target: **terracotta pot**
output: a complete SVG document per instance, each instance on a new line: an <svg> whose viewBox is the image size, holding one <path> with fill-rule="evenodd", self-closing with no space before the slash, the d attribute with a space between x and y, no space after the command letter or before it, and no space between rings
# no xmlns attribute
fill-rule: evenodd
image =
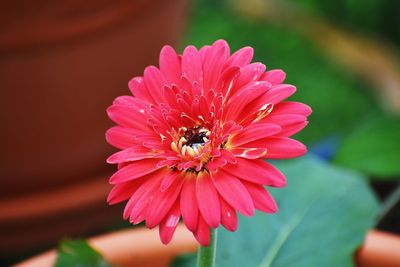
<svg viewBox="0 0 400 267"><path fill-rule="evenodd" d="M168 246L162 245L159 239L157 230L150 230L143 228L138 228L130 230L125 230L89 239L89 243L97 250L111 263L120 266L139 267L167 267L175 256L184 253L195 252L197 248L197 244L192 235L186 229L183 225L179 225L172 241ZM373 230L368 233L365 243L356 254L357 267L393 267L400 266L400 256L399 252L400 244L400 237L395 235L379 231ZM42 267L53 266L56 258L56 250L52 250L32 258L18 264L14 267Z"/></svg>
<svg viewBox="0 0 400 267"><path fill-rule="evenodd" d="M127 82L135 75L141 74L147 64L157 64L159 51L165 43L175 43L181 32L186 0L163 1L159 0L80 1L76 0L51 1L42 0L34 3L24 1L8 2L2 10L7 16L3 17L0 32L0 71L2 86L2 104L0 108L2 127L0 134L1 159L0 175L2 182L0 193L2 197L12 194L30 192L100 174L107 170L104 159L113 150L104 142L104 132L111 124L105 114L105 110L116 96L128 93Z"/></svg>
<svg viewBox="0 0 400 267"><path fill-rule="evenodd" d="M114 209L107 209L105 203L107 177L110 167L105 164L105 158L114 150L104 141L104 133L111 124L104 111L116 96L128 93L127 82L135 75L140 75L146 65L157 64L159 50L165 43L176 44L182 31L186 11L188 6L185 0L164 1L160 0L118 0L114 1L98 0L79 1L75 0L50 1L42 0L33 2L16 0L3 3L0 30L0 76L2 91L0 146L2 150L0 158L0 175L2 182L0 189L0 234L2 238L0 253L9 240L14 245L6 246L7 252L14 247L22 249L30 244L40 245L50 241L54 242L67 234L80 234L91 219L96 217L98 221L89 229L94 230L110 222ZM61 225L79 219L80 223L66 228ZM41 236L52 227L54 232L51 238ZM85 210L88 216L80 216ZM16 235L29 229L24 235Z"/></svg>
<svg viewBox="0 0 400 267"><path fill-rule="evenodd" d="M53 245L59 240L67 236L80 235L84 233L92 233L116 220L120 220L121 212L121 207L115 206L109 208L106 199L106 195L110 188L105 177L98 177L95 179L91 179L47 191L6 199L0 202L0 234L2 242L0 242L0 254L5 255L24 252L26 250L39 249L49 245Z"/></svg>

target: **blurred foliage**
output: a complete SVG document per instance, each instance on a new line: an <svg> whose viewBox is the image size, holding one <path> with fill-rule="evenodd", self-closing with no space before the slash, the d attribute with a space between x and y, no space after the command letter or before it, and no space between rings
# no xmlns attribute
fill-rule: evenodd
<svg viewBox="0 0 400 267"><path fill-rule="evenodd" d="M335 159L337 163L347 167L360 170L371 175L379 179L391 179L400 173L400 118L383 118L379 117L366 120L350 135L343 140Z"/></svg>
<svg viewBox="0 0 400 267"><path fill-rule="evenodd" d="M400 46L400 27L398 27L398 16L400 9L400 1L392 0L338 0L334 1L326 0L288 0L320 16L325 17L339 25L357 31L365 32L363 33L386 39Z"/></svg>
<svg viewBox="0 0 400 267"><path fill-rule="evenodd" d="M346 138L355 134L361 134L369 129L363 127L362 122L371 117L385 118L385 115L369 85L362 81L354 74L347 71L330 61L323 52L319 50L315 44L287 28L278 25L253 22L241 18L229 8L229 1L220 1L202 0L195 3L193 18L189 26L185 44L193 44L200 47L221 38L228 41L233 51L244 46L252 46L255 50L255 61L260 61L266 64L268 69L281 68L286 72L287 76L286 82L296 85L298 90L291 100L304 102L312 107L313 113L309 119L311 123L295 137L309 145L317 144L327 138L336 137L339 141L344 139L347 147L357 148L349 145L355 138ZM370 10L381 4L374 0L369 0L360 5L360 2L342 0L337 2L312 0L294 1L313 11L333 18L340 13L341 5L346 11L347 20L358 22L355 18L364 19ZM369 160L380 161L380 168L388 168L392 179L400 178L400 170L393 168L392 163L388 162L386 167L384 161L386 150L381 150L377 146ZM361 167L362 162L355 164L346 164L342 156L337 163L363 171L368 169ZM384 142L379 135L370 135L376 144ZM392 161L400 162L400 153L392 154ZM367 171L366 174L380 175L385 174L381 171ZM375 11L370 14L372 23L380 13ZM389 130L396 128L396 133L400 128L400 124L393 126L388 126ZM345 149L346 153L358 152ZM361 10L356 10L357 3ZM371 25L370 31L375 30Z"/></svg>
<svg viewBox="0 0 400 267"><path fill-rule="evenodd" d="M91 247L86 241L82 240L64 240L60 245L58 251L58 255L56 260L55 267L113 267L103 259L102 255Z"/></svg>
<svg viewBox="0 0 400 267"><path fill-rule="evenodd" d="M253 218L240 217L238 230L233 234L221 228L219 229L218 238L216 265L220 267L231 266L267 267L272 266L298 266L353 266L353 253L362 242L367 231L373 225L378 208L377 202L363 178L358 174L333 167L312 157L308 156L303 158L285 162L278 165L288 178L288 186L284 188L271 190L280 208L279 213L272 215L257 213ZM178 258L173 267L192 266L194 260L187 256Z"/></svg>

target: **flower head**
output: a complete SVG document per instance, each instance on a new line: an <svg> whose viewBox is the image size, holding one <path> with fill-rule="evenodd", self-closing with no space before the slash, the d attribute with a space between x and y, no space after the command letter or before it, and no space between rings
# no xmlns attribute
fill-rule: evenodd
<svg viewBox="0 0 400 267"><path fill-rule="evenodd" d="M123 216L135 225L144 221L149 228L159 227L160 237L163 243L169 243L180 218L201 245L209 244L210 227L215 228L222 224L227 229L234 232L237 228L237 211L246 216L252 216L255 209L268 213L276 213L277 205L264 186L283 187L286 183L284 175L264 159L280 159L297 157L306 153L306 146L288 137L307 126L307 117L312 112L308 106L297 102L281 102L295 92L295 86L284 84L285 74L282 70L268 70L262 63L252 63L253 49L249 47L242 48L231 55L228 44L221 39L210 46L205 46L198 50L193 46L186 47L180 56L169 46L165 46L160 53L159 68L151 65L145 69L143 77L135 77L128 83L132 96L118 96L107 110L109 116L117 125L106 131L107 142L122 150L108 157L107 163L118 164L118 170L109 180L114 186L108 197L108 202L112 204L127 200Z"/></svg>

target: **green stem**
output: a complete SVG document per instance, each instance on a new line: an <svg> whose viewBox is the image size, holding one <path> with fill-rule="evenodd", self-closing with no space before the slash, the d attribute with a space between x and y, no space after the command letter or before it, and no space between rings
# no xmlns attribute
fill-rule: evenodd
<svg viewBox="0 0 400 267"><path fill-rule="evenodd" d="M379 223L387 214L397 203L400 199L400 183L395 189L385 200L382 204L381 207L380 211L377 217L377 223Z"/></svg>
<svg viewBox="0 0 400 267"><path fill-rule="evenodd" d="M217 230L212 228L210 230L210 242L208 247L201 246L198 248L197 257L197 267L214 267L215 265L216 244L217 240Z"/></svg>

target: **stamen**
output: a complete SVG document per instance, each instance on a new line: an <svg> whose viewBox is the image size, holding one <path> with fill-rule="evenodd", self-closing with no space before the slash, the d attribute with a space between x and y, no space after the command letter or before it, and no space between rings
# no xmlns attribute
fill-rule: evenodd
<svg viewBox="0 0 400 267"><path fill-rule="evenodd" d="M184 144L188 141L183 137L181 137L178 144L178 147L181 148L183 144Z"/></svg>
<svg viewBox="0 0 400 267"><path fill-rule="evenodd" d="M189 146L184 145L182 148L181 153L184 157L186 155L186 151L188 147Z"/></svg>
<svg viewBox="0 0 400 267"><path fill-rule="evenodd" d="M177 146L176 142L171 142L171 149L176 152L179 153L179 150Z"/></svg>
<svg viewBox="0 0 400 267"><path fill-rule="evenodd" d="M195 155L195 153L192 147L188 146L187 147L186 151L188 152L190 156L194 157Z"/></svg>

